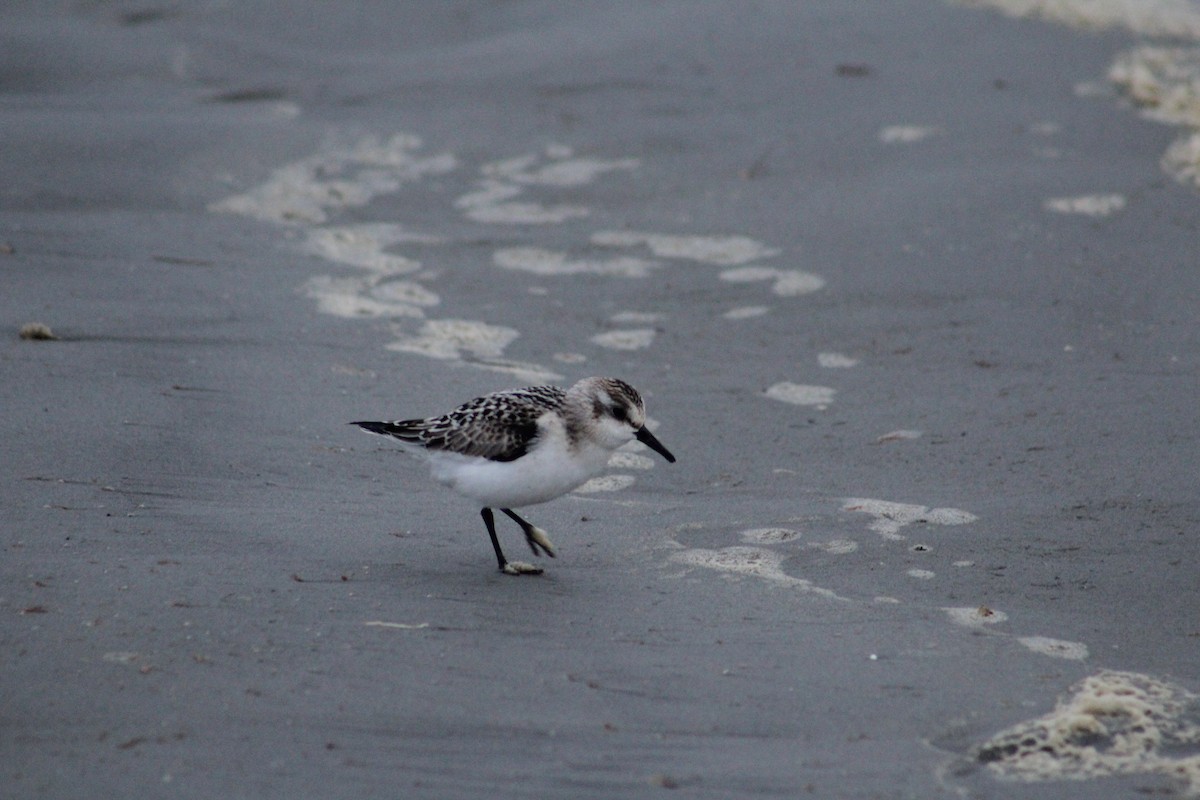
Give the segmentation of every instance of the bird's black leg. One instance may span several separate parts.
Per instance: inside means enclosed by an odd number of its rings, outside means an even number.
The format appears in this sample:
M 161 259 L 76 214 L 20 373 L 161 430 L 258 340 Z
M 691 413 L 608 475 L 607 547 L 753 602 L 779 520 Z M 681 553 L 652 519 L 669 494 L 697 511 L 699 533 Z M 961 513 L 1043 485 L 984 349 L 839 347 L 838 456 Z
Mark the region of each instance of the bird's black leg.
M 507 507 L 500 510 L 517 523 L 521 528 L 534 555 L 545 554 L 552 558 L 556 556 L 553 547 L 545 531 L 533 525 Z
M 519 562 L 508 562 L 501 549 L 495 530 L 493 513 L 491 508 L 485 506 L 480 512 L 487 528 L 497 559 L 500 570 L 506 574 L 514 575 L 529 574 L 540 574 L 542 570 L 530 564 Z M 508 514 L 512 515 L 510 511 L 505 510 Z
M 481 510 L 481 515 L 485 523 L 487 529 L 498 561 L 499 569 L 504 570 L 507 563 L 506 559 L 499 544 L 494 525 L 494 516 L 491 508 L 485 507 Z

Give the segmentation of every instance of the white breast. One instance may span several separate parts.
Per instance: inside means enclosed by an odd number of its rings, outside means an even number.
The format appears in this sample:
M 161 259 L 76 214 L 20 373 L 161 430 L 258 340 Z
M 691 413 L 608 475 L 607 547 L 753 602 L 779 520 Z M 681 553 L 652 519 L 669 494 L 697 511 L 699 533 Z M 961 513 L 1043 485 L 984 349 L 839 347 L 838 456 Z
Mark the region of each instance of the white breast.
M 581 443 L 575 448 L 570 448 L 560 417 L 547 412 L 539 421 L 540 434 L 534 449 L 515 461 L 503 462 L 442 452 L 429 452 L 432 474 L 435 480 L 476 501 L 482 506 L 501 508 L 514 508 L 546 502 L 572 490 L 604 470 L 611 452 L 608 448 L 587 442 Z

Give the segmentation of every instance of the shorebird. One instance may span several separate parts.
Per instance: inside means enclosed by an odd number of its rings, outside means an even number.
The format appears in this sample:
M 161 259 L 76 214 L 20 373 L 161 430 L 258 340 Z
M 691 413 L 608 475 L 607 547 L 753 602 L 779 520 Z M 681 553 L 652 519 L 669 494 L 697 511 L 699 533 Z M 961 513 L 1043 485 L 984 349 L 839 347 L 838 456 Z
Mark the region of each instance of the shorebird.
M 638 392 L 626 382 L 610 377 L 589 377 L 565 390 L 556 386 L 536 386 L 493 393 L 471 400 L 443 416 L 395 421 L 359 421 L 351 423 L 371 433 L 395 438 L 405 449 L 428 459 L 433 479 L 478 503 L 501 571 L 511 575 L 542 573 L 542 569 L 527 563 L 507 561 L 495 532 L 493 508 L 498 508 L 519 525 L 533 554 L 555 557 L 555 550 L 545 531 L 522 518 L 512 509 L 546 502 L 571 491 L 604 470 L 613 451 L 635 438 L 672 463 L 676 459 L 646 427 L 645 406 Z

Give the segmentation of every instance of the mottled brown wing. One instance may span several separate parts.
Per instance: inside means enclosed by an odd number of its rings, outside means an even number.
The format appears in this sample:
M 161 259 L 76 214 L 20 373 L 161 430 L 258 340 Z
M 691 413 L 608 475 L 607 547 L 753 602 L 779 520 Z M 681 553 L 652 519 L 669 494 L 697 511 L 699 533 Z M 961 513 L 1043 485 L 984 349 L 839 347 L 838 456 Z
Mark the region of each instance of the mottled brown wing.
M 485 458 L 498 461 L 513 461 L 525 455 L 532 446 L 538 434 L 537 420 L 543 414 L 561 407 L 564 394 L 558 387 L 543 386 L 495 393 L 469 401 L 453 411 L 440 417 L 388 422 L 359 422 L 353 423 L 373 433 L 391 436 L 405 442 L 422 446 L 429 449 Z
M 542 414 L 557 409 L 561 403 L 561 391 L 551 387 L 537 387 L 493 394 L 470 401 L 444 416 L 427 421 L 424 443 L 426 447 L 499 461 L 513 461 L 525 455 L 532 446 L 538 434 L 537 421 Z

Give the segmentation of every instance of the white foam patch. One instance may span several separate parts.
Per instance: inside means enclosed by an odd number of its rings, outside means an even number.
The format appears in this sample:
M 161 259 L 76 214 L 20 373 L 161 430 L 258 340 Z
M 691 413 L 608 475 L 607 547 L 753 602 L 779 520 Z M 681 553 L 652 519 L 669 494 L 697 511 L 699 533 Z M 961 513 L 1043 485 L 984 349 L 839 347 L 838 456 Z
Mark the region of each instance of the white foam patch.
M 1109 69 L 1108 78 L 1131 97 L 1148 117 L 1168 123 L 1195 127 L 1200 126 L 1200 49 L 1193 47 L 1171 47 L 1143 45 L 1121 53 Z
M 1167 47 L 1146 45 L 1138 47 L 1121 54 L 1109 70 L 1109 79 L 1118 86 L 1141 108 L 1144 115 L 1158 121 L 1190 127 L 1193 132 L 1179 138 L 1168 147 L 1160 162 L 1163 169 L 1179 181 L 1200 187 L 1200 135 L 1194 130 L 1200 127 L 1200 47 Z
M 958 525 L 970 523 L 978 518 L 974 515 L 961 509 L 951 508 L 930 508 L 926 506 L 863 498 L 846 498 L 842 510 L 869 514 L 874 518 L 868 528 L 888 540 L 900 540 L 907 538 L 898 532 L 904 527 L 915 522 L 942 525 Z
M 966 5 L 995 8 L 1013 16 L 1035 16 L 1085 29 L 1125 28 L 1144 36 L 1162 37 L 1176 41 L 1186 38 L 1200 41 L 1200 3 L 1191 0 L 1006 0 L 957 0 Z M 1144 45 L 1121 54 L 1110 67 L 1108 79 L 1126 93 L 1149 117 L 1173 124 L 1186 125 L 1193 129 L 1200 128 L 1200 47 Z M 1200 187 L 1200 133 L 1176 139 L 1159 162 L 1162 168 L 1178 180 Z M 1108 87 L 1097 81 L 1077 85 L 1076 93 L 1082 96 L 1101 96 L 1108 93 Z
M 519 184 L 562 187 L 574 187 L 594 182 L 597 177 L 612 171 L 631 171 L 640 166 L 640 160 L 636 158 L 602 159 L 583 157 L 574 158 L 569 148 L 551 146 L 546 152 L 549 162 L 539 166 L 541 159 L 535 155 L 520 156 L 484 165 L 483 174 Z
M 798 384 L 787 382 L 780 382 L 771 386 L 764 392 L 764 396 L 774 400 L 791 404 L 805 406 L 814 406 L 819 409 L 823 409 L 833 402 L 836 390 L 829 387 Z
M 614 247 L 647 246 L 654 255 L 662 258 L 683 259 L 724 266 L 743 264 L 757 259 L 773 257 L 781 252 L 777 249 L 769 247 L 751 238 L 742 236 L 688 236 L 612 230 L 595 232 L 591 237 L 592 243 L 602 246 Z
M 1066 641 L 1042 636 L 1032 636 L 1030 637 L 1019 637 L 1018 641 L 1024 646 L 1033 651 L 1048 656 L 1070 660 L 1085 660 L 1089 654 L 1088 648 L 1082 643 Z
M 823 352 L 818 354 L 818 363 L 820 367 L 838 369 L 855 367 L 860 363 L 858 359 L 852 358 L 843 354 L 835 352 Z
M 738 320 L 752 318 L 762 316 L 768 313 L 769 309 L 763 306 L 748 306 L 746 307 L 740 307 L 731 309 L 722 315 L 725 319 Z
M 441 302 L 438 295 L 419 284 L 412 281 L 391 279 L 373 282 L 369 290 L 371 297 L 386 303 L 400 303 L 424 307 L 436 306 Z
M 719 279 L 727 282 L 738 283 L 773 281 L 772 292 L 780 296 L 797 296 L 816 292 L 825 286 L 825 280 L 818 275 L 798 270 L 783 270 L 771 267 L 755 266 L 748 266 L 721 271 Z
M 479 188 L 472 192 L 462 195 L 455 200 L 454 204 L 456 208 L 467 210 L 493 206 L 516 197 L 524 191 L 522 187 L 503 183 L 493 180 L 485 180 L 480 183 Z
M 562 363 L 571 364 L 580 364 L 587 362 L 587 357 L 583 354 L 571 352 L 559 352 L 552 355 L 553 359 Z
M 498 249 L 493 254 L 494 263 L 504 269 L 527 272 L 540 275 L 552 276 L 590 274 L 619 277 L 640 278 L 647 275 L 661 263 L 630 257 L 621 257 L 607 260 L 585 259 L 570 259 L 566 253 L 532 247 Z
M 587 494 L 621 491 L 634 485 L 636 481 L 636 476 L 624 474 L 614 474 L 592 478 L 574 490 L 576 493 Z
M 276 169 L 266 181 L 244 193 L 231 196 L 210 205 L 209 210 L 220 213 L 230 213 L 283 224 L 321 224 L 327 221 L 329 211 L 365 205 L 377 196 L 395 191 L 403 184 L 431 174 L 444 174 L 455 169 L 458 163 L 452 154 L 443 154 L 425 157 L 416 154 L 421 146 L 420 138 L 410 135 L 398 134 L 384 140 L 374 136 L 364 137 L 349 145 L 334 145 L 313 155 Z
M 886 144 L 899 143 L 915 143 L 941 133 L 941 129 L 934 126 L 904 125 L 894 125 L 882 128 L 879 132 L 878 137 L 879 141 Z
M 656 466 L 655 462 L 652 458 L 636 453 L 619 451 L 614 453 L 609 459 L 608 466 L 614 469 L 630 469 L 647 470 L 652 469 Z
M 1104 670 L 1071 687 L 1071 695 L 1060 699 L 1051 713 L 1001 731 L 977 748 L 975 756 L 996 778 L 1033 782 L 1064 780 L 1090 780 L 1125 775 L 1163 775 L 1177 782 L 1183 796 L 1200 797 L 1200 754 L 1196 754 L 1200 736 L 1200 697 L 1180 686 L 1144 674 Z
M 789 576 L 781 568 L 784 556 L 764 548 L 745 546 L 732 546 L 716 550 L 697 548 L 673 553 L 670 560 L 686 565 L 759 578 L 781 585 L 839 600 L 845 599 L 830 590 L 815 585 L 810 581 Z
M 440 302 L 439 296 L 418 284 L 407 281 L 389 281 L 380 285 L 368 278 L 336 278 L 329 276 L 314 276 L 303 285 L 304 294 L 317 301 L 319 312 L 347 318 L 404 317 L 424 317 L 423 307 L 433 306 Z
M 948 607 L 942 609 L 950 618 L 955 623 L 966 627 L 977 628 L 999 624 L 1008 621 L 1008 614 L 982 605 L 977 607 Z
M 588 209 L 580 206 L 564 205 L 546 206 L 538 203 L 524 202 L 510 202 L 491 205 L 481 206 L 467 210 L 466 216 L 477 222 L 492 224 L 523 225 L 535 225 L 558 224 L 574 219 L 586 218 L 590 213 Z
M 858 543 L 854 541 L 846 539 L 835 539 L 824 542 L 806 542 L 804 546 L 807 548 L 819 550 L 832 555 L 840 555 L 855 552 L 859 547 Z
M 534 171 L 521 173 L 509 176 L 512 180 L 522 183 L 547 186 L 569 187 L 582 185 L 592 182 L 599 176 L 608 172 L 620 170 L 628 171 L 636 169 L 641 163 L 638 158 L 628 158 L 612 160 L 589 158 L 573 158 L 546 165 Z
M 818 275 L 798 270 L 780 270 L 776 276 L 771 290 L 776 295 L 786 297 L 806 295 L 821 290 L 826 284 L 825 280 Z
M 1200 188 L 1200 134 L 1194 134 L 1178 139 L 1169 146 L 1161 161 L 1162 168 L 1181 182 L 1188 183 Z
M 933 571 L 922 569 L 909 569 L 906 574 L 910 577 L 922 580 L 929 580 L 935 577 L 935 573 Z
M 744 283 L 765 281 L 773 279 L 779 274 L 779 270 L 772 267 L 754 266 L 723 270 L 719 276 L 721 280 L 734 283 Z
M 743 540 L 751 544 L 775 544 L 790 541 L 800 537 L 800 532 L 791 529 L 781 528 L 757 528 L 742 531 L 740 535 Z
M 387 345 L 390 350 L 412 353 L 443 360 L 456 360 L 468 356 L 483 358 L 501 357 L 505 348 L 520 335 L 517 331 L 507 327 L 492 325 L 477 321 L 453 319 L 427 320 L 416 335 L 404 337 Z
M 602 347 L 615 350 L 628 351 L 643 349 L 650 346 L 656 334 L 655 329 L 645 329 L 617 330 L 592 336 L 590 341 Z
M 611 160 L 591 158 L 573 158 L 570 148 L 552 144 L 541 154 L 528 154 L 486 164 L 481 169 L 484 178 L 475 190 L 458 197 L 454 204 L 471 220 L 488 224 L 533 225 L 557 224 L 589 216 L 590 210 L 583 206 L 564 204 L 548 205 L 538 202 L 516 199 L 529 187 L 576 187 L 592 182 L 601 175 L 610 171 L 636 169 L 641 162 L 635 157 Z
M 1119 194 L 1096 194 L 1071 197 L 1054 198 L 1046 200 L 1042 205 L 1046 210 L 1058 213 L 1083 215 L 1097 218 L 1109 216 L 1123 209 L 1127 203 L 1125 197 Z
M 1174 38 L 1185 37 L 1200 39 L 1200 8 L 1185 0 L 1055 0 L 956 0 L 960 5 L 995 9 L 1007 15 L 1017 17 L 1036 17 L 1086 30 L 1098 30 L 1116 27 L 1121 27 L 1143 35 Z
M 308 230 L 302 249 L 333 262 L 365 269 L 373 273 L 388 275 L 405 274 L 418 271 L 421 267 L 420 262 L 403 256 L 384 252 L 385 248 L 396 244 L 414 242 L 433 244 L 442 242 L 441 238 L 411 233 L 397 225 L 385 223 L 376 223 L 347 226 L 317 228 Z

